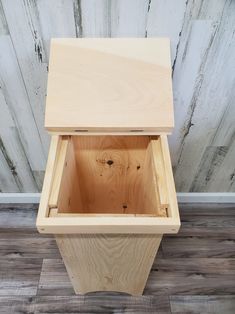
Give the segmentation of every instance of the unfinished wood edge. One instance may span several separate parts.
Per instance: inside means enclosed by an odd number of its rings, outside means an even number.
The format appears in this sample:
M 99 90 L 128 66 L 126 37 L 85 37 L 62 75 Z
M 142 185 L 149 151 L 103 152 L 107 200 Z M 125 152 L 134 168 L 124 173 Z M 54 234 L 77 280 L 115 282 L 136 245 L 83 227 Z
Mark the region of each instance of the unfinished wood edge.
M 176 233 L 178 232 L 180 225 L 179 220 L 174 218 L 156 217 L 122 217 L 102 216 L 90 217 L 86 216 L 74 217 L 68 217 L 68 215 L 61 217 L 49 217 L 41 219 L 39 227 L 41 233 L 64 234 L 66 233 L 71 234 L 121 234 L 119 233 L 128 234 L 153 234 Z
M 141 190 L 138 196 L 139 197 L 143 200 L 143 207 L 145 212 L 150 210 L 154 212 L 156 216 L 161 216 L 159 212 L 160 205 L 160 201 L 157 188 L 157 184 L 155 176 L 155 171 L 152 159 L 152 155 L 150 146 L 150 142 L 149 140 L 147 147 L 144 162 L 143 169 L 144 167 L 143 174 L 143 185 Z
M 149 144 L 152 156 L 153 172 L 156 182 L 156 184 L 155 184 L 159 200 L 160 205 L 159 212 L 159 216 L 163 216 L 168 217 L 169 205 L 169 200 L 167 191 L 166 180 L 165 175 L 166 177 L 163 161 L 162 151 L 160 145 L 160 140 L 159 138 L 157 139 L 152 139 L 150 143 Z
M 166 135 L 161 135 L 160 138 L 163 156 L 164 164 L 165 169 L 167 186 L 169 198 L 170 208 L 170 215 L 176 220 L 180 227 L 180 219 L 178 205 L 175 187 L 175 184 L 173 174 L 171 161 L 169 147 L 167 137 Z
M 115 130 L 115 128 L 112 129 L 108 128 L 97 128 L 97 129 L 86 127 L 88 128 L 84 128 L 68 127 L 59 128 L 61 127 L 52 127 L 49 125 L 44 126 L 49 133 L 49 134 L 54 135 L 65 135 L 72 136 L 70 135 L 77 136 L 75 135 L 90 136 L 100 136 L 104 135 L 117 136 L 124 136 L 122 135 L 131 136 L 144 136 L 142 135 L 150 136 L 155 135 L 155 136 L 167 134 L 168 135 L 172 134 L 173 128 L 171 127 L 164 128 L 158 129 L 157 128 L 153 130 L 145 128 L 144 129 L 143 131 L 136 131 L 140 128 L 134 128 L 126 130 L 124 128 Z
M 63 173 L 64 171 L 65 163 L 67 152 L 69 142 L 69 138 L 62 138 L 58 156 L 57 161 L 55 167 L 55 171 L 52 182 L 51 186 L 51 190 L 49 198 L 49 208 L 57 207 L 58 205 L 58 201 Z
M 56 207 L 54 207 L 49 209 L 49 217 L 63 218 L 64 217 L 72 217 L 76 218 L 83 217 L 87 217 L 91 218 L 98 217 L 136 217 L 143 217 L 141 218 L 148 217 L 160 217 L 156 215 L 146 214 L 125 214 L 120 213 L 116 214 L 108 213 L 96 213 L 98 214 L 92 213 L 60 213 Z
M 60 186 L 58 197 L 57 207 L 59 213 L 67 213 L 76 212 L 79 207 L 83 211 L 82 199 L 80 185 L 79 174 L 78 176 L 75 148 L 74 137 L 71 137 L 67 147 L 66 155 L 65 156 L 63 172 L 61 177 Z M 73 198 L 72 196 L 73 193 Z
M 49 206 L 48 206 L 52 183 L 55 170 L 55 166 L 58 155 L 57 153 L 60 147 L 61 141 L 61 137 L 57 135 L 54 135 L 53 137 L 52 135 L 49 151 L 44 180 L 43 185 L 40 201 L 38 213 L 36 223 L 36 228 L 37 226 L 39 232 L 41 232 L 42 231 L 40 227 L 44 220 L 47 216 L 49 211 Z
M 153 255 L 149 256 L 149 260 L 148 269 L 146 269 L 146 271 L 148 274 L 148 276 L 146 276 L 146 279 L 144 283 L 142 289 L 139 289 L 138 293 L 131 294 L 134 296 L 138 296 L 143 295 L 144 290 L 146 286 L 149 276 L 151 270 L 155 259 L 157 255 L 160 245 L 162 240 L 163 234 L 158 234 L 156 240 L 156 245 L 154 253 L 156 254 L 151 254 Z

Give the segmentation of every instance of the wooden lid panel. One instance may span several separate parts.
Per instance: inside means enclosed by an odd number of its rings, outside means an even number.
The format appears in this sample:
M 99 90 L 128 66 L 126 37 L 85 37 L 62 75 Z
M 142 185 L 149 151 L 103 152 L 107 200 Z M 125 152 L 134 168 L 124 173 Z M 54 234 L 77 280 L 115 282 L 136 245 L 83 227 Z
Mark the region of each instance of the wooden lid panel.
M 83 131 L 111 133 L 116 132 L 148 132 L 170 133 L 174 125 L 169 45 L 169 41 L 164 39 L 52 39 L 49 69 L 45 125 L 48 131 L 55 132 L 74 132 Z

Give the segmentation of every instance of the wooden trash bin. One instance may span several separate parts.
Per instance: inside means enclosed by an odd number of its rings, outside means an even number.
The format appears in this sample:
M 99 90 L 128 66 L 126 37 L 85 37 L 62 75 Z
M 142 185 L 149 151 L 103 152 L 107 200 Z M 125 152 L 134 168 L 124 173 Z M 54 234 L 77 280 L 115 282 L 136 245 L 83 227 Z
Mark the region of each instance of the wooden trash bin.
M 38 232 L 54 234 L 65 265 L 76 293 L 84 293 L 96 291 L 118 291 L 138 295 L 142 294 L 154 259 L 164 233 L 178 233 L 180 222 L 167 138 L 173 127 L 173 110 L 169 45 L 169 40 L 164 38 L 157 39 L 53 39 L 51 45 L 45 120 L 45 126 L 52 136 L 37 222 Z

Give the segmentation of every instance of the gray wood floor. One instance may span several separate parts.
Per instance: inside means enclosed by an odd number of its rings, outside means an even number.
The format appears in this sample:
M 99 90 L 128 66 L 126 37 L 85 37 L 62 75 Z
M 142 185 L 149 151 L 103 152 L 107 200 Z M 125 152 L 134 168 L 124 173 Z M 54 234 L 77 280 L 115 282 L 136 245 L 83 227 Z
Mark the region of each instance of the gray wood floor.
M 119 313 L 211 313 L 226 314 L 235 313 L 235 205 L 185 205 L 181 207 L 182 228 L 178 235 L 164 237 L 159 253 L 152 268 L 143 297 L 132 297 L 127 295 L 100 293 L 95 293 L 84 296 L 75 296 L 53 237 L 38 234 L 35 228 L 37 205 L 0 205 L 0 313 Z

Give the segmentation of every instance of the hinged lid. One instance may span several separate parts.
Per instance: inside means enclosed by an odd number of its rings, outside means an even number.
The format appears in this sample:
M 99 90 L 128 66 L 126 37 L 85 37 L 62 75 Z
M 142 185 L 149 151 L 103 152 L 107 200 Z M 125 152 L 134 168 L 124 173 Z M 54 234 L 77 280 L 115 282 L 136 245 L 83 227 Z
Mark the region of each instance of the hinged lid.
M 170 53 L 170 44 L 167 38 L 135 39 L 75 39 L 53 39 L 51 44 L 45 121 L 45 125 L 48 131 L 64 134 L 73 132 L 112 133 L 125 133 L 129 132 L 151 134 L 170 133 L 174 125 L 173 110 Z

